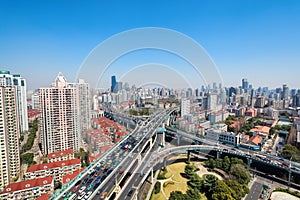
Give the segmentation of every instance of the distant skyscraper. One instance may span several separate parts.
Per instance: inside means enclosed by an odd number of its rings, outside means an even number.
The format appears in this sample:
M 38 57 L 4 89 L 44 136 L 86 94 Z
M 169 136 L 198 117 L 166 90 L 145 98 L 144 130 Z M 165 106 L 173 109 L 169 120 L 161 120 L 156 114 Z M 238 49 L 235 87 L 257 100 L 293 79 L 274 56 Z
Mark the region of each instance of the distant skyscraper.
M 293 96 L 293 102 L 292 102 L 294 107 L 300 107 L 300 94 L 297 94 Z
M 78 93 L 77 89 L 67 84 L 65 77 L 60 73 L 59 73 L 54 82 L 51 88 L 39 88 L 39 94 L 41 109 L 41 126 L 42 132 L 41 136 L 42 148 L 44 154 L 48 154 L 53 152 L 65 150 L 70 148 L 77 152 L 79 151 L 80 143 L 80 126 L 79 124 L 80 120 L 79 116 L 80 108 L 79 102 Z
M 116 76 L 112 76 L 111 79 L 111 92 L 114 93 L 115 93 L 115 90 L 117 85 Z
M 218 95 L 215 93 L 209 93 L 208 96 L 208 110 L 217 111 L 218 109 Z
M 287 85 L 285 84 L 283 84 L 282 91 L 282 100 L 284 100 L 288 99 L 289 95 L 289 89 Z
M 0 186 L 5 186 L 9 184 L 11 180 L 19 175 L 20 171 L 20 156 L 19 141 L 20 129 L 18 115 L 18 101 L 17 96 L 18 88 L 13 86 L 0 86 L 0 150 L 1 148 L 0 157 Z
M 23 78 L 18 74 L 11 75 L 9 71 L 0 71 L 0 86 L 12 86 L 16 87 L 16 97 L 17 101 L 18 117 L 18 122 L 20 127 L 20 131 L 23 132 L 28 131 L 28 117 L 27 104 L 26 85 L 26 80 Z
M 249 87 L 249 83 L 247 79 L 242 79 L 242 89 L 248 89 Z
M 188 99 L 182 99 L 181 102 L 181 115 L 182 117 L 186 115 L 190 114 L 190 100 Z

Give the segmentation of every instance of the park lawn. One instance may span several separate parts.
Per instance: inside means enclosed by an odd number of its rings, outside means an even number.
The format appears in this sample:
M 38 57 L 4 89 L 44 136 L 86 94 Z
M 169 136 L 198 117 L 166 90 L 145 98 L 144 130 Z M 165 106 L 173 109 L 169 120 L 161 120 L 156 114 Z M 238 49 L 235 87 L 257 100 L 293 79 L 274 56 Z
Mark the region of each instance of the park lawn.
M 185 181 L 184 183 L 180 183 L 170 184 L 166 186 L 168 187 L 163 188 L 165 193 L 169 199 L 170 196 L 170 193 L 173 191 L 181 191 L 182 193 L 186 193 L 186 192 L 188 188 L 187 184 L 186 183 Z
M 180 173 L 184 173 L 184 171 L 186 164 L 182 162 L 180 163 L 174 163 L 168 166 L 168 171 L 171 170 L 171 172 L 175 175 L 172 178 L 173 181 L 178 182 L 182 182 L 187 183 L 188 180 L 180 175 Z

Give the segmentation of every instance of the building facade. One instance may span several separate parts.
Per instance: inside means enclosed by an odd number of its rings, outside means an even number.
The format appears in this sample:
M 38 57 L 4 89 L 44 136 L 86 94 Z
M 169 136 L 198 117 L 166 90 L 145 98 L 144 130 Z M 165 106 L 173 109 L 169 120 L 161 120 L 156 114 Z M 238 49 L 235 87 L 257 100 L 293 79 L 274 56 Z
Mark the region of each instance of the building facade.
M 41 137 L 42 148 L 43 154 L 48 155 L 49 153 L 66 150 L 67 149 L 72 149 L 76 152 L 78 152 L 80 147 L 80 139 L 81 135 L 80 124 L 80 120 L 79 113 L 80 115 L 78 92 L 76 88 L 68 86 L 67 82 L 64 76 L 60 72 L 55 80 L 54 85 L 50 88 L 39 88 L 39 95 L 41 110 L 41 118 L 40 122 L 42 132 Z
M 45 194 L 52 195 L 54 190 L 54 184 L 53 179 L 50 175 L 48 177 L 29 180 L 9 184 L 0 195 L 0 199 L 36 199 L 40 197 L 41 195 Z
M 0 185 L 5 186 L 9 184 L 11 180 L 19 175 L 20 171 L 20 155 L 19 138 L 20 130 L 18 114 L 18 110 L 17 103 L 18 105 L 17 96 L 17 91 L 16 87 L 12 86 L 0 86 L 0 150 L 1 148 L 0 157 Z
M 75 171 L 80 169 L 81 167 L 81 163 L 80 159 L 72 159 L 70 160 L 66 160 L 55 162 L 50 163 L 38 164 L 30 166 L 25 174 L 26 179 L 33 179 L 50 176 L 53 176 L 55 182 L 56 181 L 62 181 L 63 176 L 74 173 Z
M 27 105 L 26 86 L 26 80 L 18 74 L 11 75 L 9 71 L 0 71 L 0 86 L 4 86 L 4 87 L 8 86 L 12 86 L 16 88 L 16 104 L 18 111 L 18 123 L 21 132 L 25 132 L 28 131 Z

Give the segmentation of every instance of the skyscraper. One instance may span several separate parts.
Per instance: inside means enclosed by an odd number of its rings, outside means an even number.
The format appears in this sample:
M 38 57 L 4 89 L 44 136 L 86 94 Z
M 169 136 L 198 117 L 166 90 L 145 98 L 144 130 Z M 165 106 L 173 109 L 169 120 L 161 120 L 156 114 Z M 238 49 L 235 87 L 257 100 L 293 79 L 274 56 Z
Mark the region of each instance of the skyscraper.
M 116 80 L 116 76 L 115 75 L 111 77 L 111 92 L 114 93 L 115 93 L 115 91 L 117 84 Z
M 249 84 L 248 80 L 244 78 L 243 80 L 242 78 L 242 89 L 248 89 L 249 88 Z
M 283 84 L 283 87 L 282 90 L 283 88 L 282 93 L 282 100 L 287 100 L 289 96 L 289 89 L 287 85 L 285 84 Z
M 20 171 L 20 156 L 19 141 L 20 129 L 18 115 L 18 106 L 17 91 L 18 91 L 17 87 L 9 85 L 7 86 L 0 86 L 0 150 L 1 148 L 0 157 L 0 186 L 4 186 L 8 185 L 11 180 L 19 175 Z
M 54 82 L 51 88 L 39 88 L 39 94 L 41 110 L 41 128 L 42 132 L 41 136 L 42 148 L 43 153 L 46 155 L 53 152 L 65 150 L 70 148 L 77 152 L 79 151 L 80 145 L 80 119 L 79 114 L 80 110 L 78 94 L 78 90 L 74 86 L 68 85 L 64 76 L 60 72 Z
M 16 89 L 16 104 L 18 111 L 18 124 L 20 128 L 20 131 L 23 132 L 28 131 L 28 116 L 27 105 L 26 86 L 26 80 L 18 74 L 11 75 L 9 71 L 0 71 L 0 86 L 14 86 Z

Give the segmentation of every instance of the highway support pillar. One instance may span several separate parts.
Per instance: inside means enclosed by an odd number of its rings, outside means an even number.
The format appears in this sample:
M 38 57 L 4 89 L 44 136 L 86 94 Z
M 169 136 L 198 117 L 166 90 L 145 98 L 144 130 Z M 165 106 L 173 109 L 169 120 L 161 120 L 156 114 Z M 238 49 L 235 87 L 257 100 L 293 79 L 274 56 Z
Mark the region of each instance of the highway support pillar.
M 251 158 L 247 158 L 247 165 L 249 169 L 251 167 L 252 159 Z
M 167 165 L 167 158 L 166 156 L 163 160 L 163 167 L 165 168 Z
M 162 135 L 162 145 L 165 146 L 165 132 L 163 132 Z
M 177 136 L 177 144 L 179 147 L 180 143 L 180 139 L 181 137 L 178 133 Z
M 217 158 L 218 160 L 221 156 L 222 151 L 221 153 L 221 151 L 217 151 Z
M 191 154 L 189 150 L 187 150 L 187 161 L 190 162 L 190 160 Z

